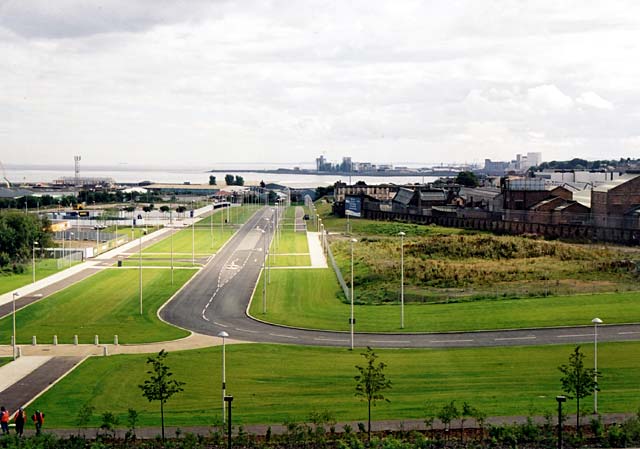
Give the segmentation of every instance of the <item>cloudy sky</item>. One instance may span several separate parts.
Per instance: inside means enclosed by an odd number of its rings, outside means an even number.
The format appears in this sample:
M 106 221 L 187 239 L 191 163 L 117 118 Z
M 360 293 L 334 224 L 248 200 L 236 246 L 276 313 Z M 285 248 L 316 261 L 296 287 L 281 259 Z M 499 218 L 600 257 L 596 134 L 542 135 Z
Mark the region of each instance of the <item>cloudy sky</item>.
M 6 163 L 72 163 L 74 154 L 81 154 L 85 164 L 214 165 L 218 163 L 311 163 L 322 152 L 332 161 L 349 154 L 357 161 L 404 163 L 475 162 L 512 159 L 515 154 L 541 150 L 544 159 L 640 157 L 640 1 L 545 1 L 264 0 L 0 0 L 0 161 Z

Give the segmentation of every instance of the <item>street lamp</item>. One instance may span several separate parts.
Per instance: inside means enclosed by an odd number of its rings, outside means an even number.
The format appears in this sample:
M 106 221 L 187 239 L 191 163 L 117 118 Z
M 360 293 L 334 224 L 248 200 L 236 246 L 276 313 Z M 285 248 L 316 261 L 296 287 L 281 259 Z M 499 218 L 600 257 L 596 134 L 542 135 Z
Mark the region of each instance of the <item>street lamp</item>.
M 223 398 L 222 405 L 222 412 L 223 424 L 225 421 L 225 404 L 224 400 L 226 396 L 226 355 L 225 342 L 225 338 L 229 337 L 228 333 L 224 331 L 220 331 L 217 335 L 218 337 L 222 338 L 222 400 Z
M 15 317 L 16 313 L 16 308 L 15 306 L 16 298 L 20 296 L 18 292 L 14 292 L 13 295 L 13 328 L 13 337 L 12 342 L 13 356 L 13 360 L 15 361 L 17 357 L 16 348 L 16 321 Z
M 196 265 L 195 264 L 195 215 L 194 206 L 194 202 L 192 199 L 192 208 L 191 212 L 192 224 L 192 266 Z
M 36 281 L 36 274 L 35 255 L 35 246 L 39 244 L 38 241 L 34 241 L 32 247 L 32 282 L 35 283 Z
M 267 310 L 266 303 L 266 294 L 267 274 L 266 270 L 267 252 L 267 242 L 266 244 L 267 239 L 266 234 L 267 234 L 265 230 L 262 230 L 263 236 L 263 290 L 262 311 L 265 315 Z
M 597 377 L 598 373 L 597 372 L 597 331 L 598 325 L 604 323 L 601 319 L 596 317 L 591 321 L 594 325 L 594 378 L 595 382 L 594 399 L 594 413 L 596 414 L 598 413 L 597 408 L 597 396 L 598 392 Z
M 401 329 L 404 329 L 404 242 L 404 236 L 406 235 L 403 231 L 398 234 L 401 238 Z
M 143 301 L 142 303 L 143 295 L 142 271 L 142 238 L 144 234 L 145 236 L 147 231 L 141 230 L 139 241 L 139 297 L 140 315 L 144 314 L 143 313 Z
M 564 396 L 556 396 L 556 399 L 558 403 L 558 430 L 557 428 L 558 436 L 558 449 L 562 449 L 562 422 L 563 424 L 562 415 L 562 403 L 566 402 L 567 398 Z
M 353 350 L 354 346 L 354 327 L 355 323 L 354 314 L 354 244 L 358 241 L 355 239 L 350 239 L 351 247 L 351 293 L 350 319 L 349 321 L 350 325 L 350 332 L 351 342 L 350 349 Z
M 227 449 L 231 449 L 232 447 L 232 406 L 233 396 L 225 396 L 224 401 L 228 403 L 228 420 L 227 425 L 228 423 L 227 430 Z

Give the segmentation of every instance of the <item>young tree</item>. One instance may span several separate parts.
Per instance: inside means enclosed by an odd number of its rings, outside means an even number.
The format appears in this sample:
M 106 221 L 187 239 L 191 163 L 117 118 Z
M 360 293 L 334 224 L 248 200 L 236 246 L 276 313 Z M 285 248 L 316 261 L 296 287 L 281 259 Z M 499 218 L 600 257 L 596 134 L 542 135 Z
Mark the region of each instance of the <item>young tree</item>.
M 437 416 L 439 420 L 443 423 L 447 432 L 450 430 L 450 425 L 453 420 L 460 417 L 460 412 L 456 406 L 455 401 L 451 401 L 449 404 L 444 405 L 442 409 L 438 412 Z
M 559 369 L 563 375 L 561 378 L 562 389 L 566 394 L 569 399 L 576 398 L 576 424 L 579 436 L 581 434 L 580 425 L 580 399 L 590 396 L 598 387 L 596 379 L 596 371 L 592 368 L 585 368 L 584 363 L 585 356 L 580 350 L 580 346 L 576 346 L 573 353 L 569 358 L 569 363 L 560 366 Z M 598 378 L 602 376 L 598 371 Z
M 84 435 L 84 430 L 92 418 L 95 407 L 87 403 L 82 406 L 79 411 L 76 419 L 76 423 L 79 428 L 79 435 L 82 428 L 83 431 L 83 437 Z
M 163 348 L 156 357 L 149 357 L 146 362 L 153 367 L 146 373 L 151 376 L 146 380 L 139 387 L 142 391 L 143 396 L 149 400 L 149 402 L 156 401 L 160 402 L 162 437 L 163 441 L 165 440 L 164 421 L 164 405 L 173 395 L 182 391 L 184 383 L 170 378 L 174 375 L 169 369 L 165 360 L 168 354 Z
M 235 185 L 242 186 L 244 185 L 244 180 L 242 176 L 235 175 Z
M 160 208 L 160 210 L 161 212 L 166 213 L 170 211 L 170 207 L 166 205 L 162 205 Z
M 225 184 L 229 186 L 235 184 L 235 179 L 233 175 L 229 174 L 225 175 Z
M 216 185 L 216 177 L 212 175 L 210 175 L 209 178 L 209 185 Z
M 368 403 L 368 438 L 370 441 L 371 425 L 371 404 L 375 405 L 378 400 L 390 401 L 382 395 L 384 391 L 391 388 L 391 381 L 386 378 L 384 371 L 386 364 L 382 362 L 376 363 L 378 357 L 373 351 L 371 347 L 367 347 L 366 352 L 360 354 L 366 359 L 366 366 L 355 366 L 360 373 L 354 377 L 356 383 L 355 396 L 360 398 Z

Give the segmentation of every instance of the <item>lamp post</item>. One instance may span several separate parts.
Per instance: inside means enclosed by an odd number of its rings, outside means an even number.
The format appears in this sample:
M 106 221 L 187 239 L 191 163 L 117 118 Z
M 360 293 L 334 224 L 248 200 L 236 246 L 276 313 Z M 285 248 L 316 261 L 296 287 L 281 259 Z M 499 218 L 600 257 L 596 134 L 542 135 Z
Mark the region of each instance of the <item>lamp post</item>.
M 35 246 L 39 244 L 38 241 L 34 241 L 32 247 L 32 282 L 35 283 L 36 281 L 36 274 L 35 255 Z
M 192 266 L 196 265 L 195 264 L 195 215 L 194 206 L 194 202 L 192 199 L 192 208 L 191 212 L 192 224 Z
M 597 348 L 597 331 L 598 325 L 604 322 L 599 318 L 597 317 L 592 320 L 592 322 L 594 325 L 594 378 L 595 382 L 594 399 L 594 413 L 596 414 L 598 413 L 597 408 L 598 391 L 597 380 Z
M 66 265 L 70 266 L 71 264 L 71 256 L 73 253 L 71 250 L 71 242 L 73 239 L 74 233 L 72 232 L 70 232 L 69 241 L 68 260 L 68 264 Z
M 351 339 L 350 348 L 352 351 L 354 347 L 354 327 L 355 323 L 354 314 L 354 244 L 358 241 L 355 239 L 350 239 L 351 247 L 351 289 L 350 294 L 351 298 L 350 313 L 350 321 L 349 319 L 350 327 L 350 335 Z
M 562 402 L 566 402 L 567 398 L 564 396 L 556 396 L 556 399 L 558 403 L 558 430 L 557 428 L 558 436 L 558 449 L 562 449 L 562 426 L 563 422 L 562 417 Z
M 401 329 L 404 329 L 404 236 L 406 235 L 403 231 L 398 234 L 401 238 Z
M 266 230 L 262 230 L 263 234 L 263 290 L 262 311 L 265 315 L 267 311 L 266 302 L 266 293 L 267 275 L 266 271 L 267 253 L 267 245 L 266 241 L 267 239 L 266 234 Z
M 142 272 L 142 239 L 143 235 L 146 235 L 146 231 L 142 230 L 140 234 L 139 241 L 139 299 L 140 315 L 144 314 L 143 313 L 143 293 Z
M 12 296 L 13 296 L 13 311 L 12 315 L 13 327 L 13 337 L 12 341 L 13 359 L 15 361 L 17 357 L 16 348 L 16 318 L 15 320 L 16 312 L 16 298 L 20 296 L 18 292 L 14 292 Z
M 218 337 L 222 338 L 222 400 L 223 398 L 222 405 L 222 410 L 223 424 L 225 421 L 225 416 L 224 412 L 225 404 L 224 399 L 226 396 L 226 357 L 225 338 L 229 337 L 228 333 L 224 331 L 220 331 L 217 335 Z
M 233 396 L 225 396 L 224 401 L 228 403 L 228 411 L 227 434 L 227 448 L 230 449 L 232 448 L 232 406 Z

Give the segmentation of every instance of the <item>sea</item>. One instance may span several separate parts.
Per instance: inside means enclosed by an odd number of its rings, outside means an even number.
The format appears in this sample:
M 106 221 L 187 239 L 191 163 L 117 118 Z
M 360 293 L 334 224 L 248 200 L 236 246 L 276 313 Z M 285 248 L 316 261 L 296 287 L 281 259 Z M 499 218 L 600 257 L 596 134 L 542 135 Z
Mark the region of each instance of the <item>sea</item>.
M 226 174 L 241 176 L 245 181 L 245 185 L 254 185 L 260 182 L 281 184 L 293 188 L 312 188 L 332 185 L 338 181 L 355 183 L 361 181 L 371 185 L 387 183 L 402 184 L 433 182 L 438 178 L 418 175 L 414 176 L 363 176 L 355 174 L 351 176 L 327 174 L 328 175 L 281 173 L 269 173 L 264 170 L 274 170 L 284 166 L 280 165 L 266 166 L 243 166 L 239 164 L 226 167 L 214 167 L 224 172 L 209 173 L 207 168 L 138 167 L 106 166 L 92 166 L 80 167 L 79 177 L 112 178 L 117 183 L 138 183 L 144 181 L 150 181 L 156 183 L 175 183 L 208 184 L 210 174 L 216 176 L 218 183 L 224 183 L 224 178 Z M 58 178 L 74 176 L 74 166 L 16 165 L 8 164 L 4 166 L 7 179 L 12 183 L 51 183 Z

